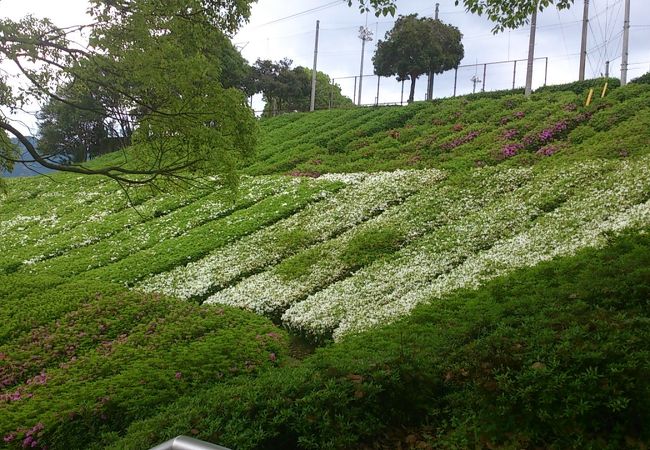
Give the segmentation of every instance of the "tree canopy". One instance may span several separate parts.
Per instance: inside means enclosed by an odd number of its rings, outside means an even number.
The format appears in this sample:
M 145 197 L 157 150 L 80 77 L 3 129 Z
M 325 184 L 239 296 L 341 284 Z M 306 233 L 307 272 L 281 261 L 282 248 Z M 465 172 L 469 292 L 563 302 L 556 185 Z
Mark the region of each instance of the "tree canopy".
M 230 49 L 215 49 L 215 43 L 222 42 L 249 17 L 251 0 L 170 0 L 163 2 L 155 0 L 91 0 L 89 11 L 93 23 L 63 29 L 46 20 L 28 16 L 18 21 L 0 19 L 0 61 L 12 61 L 19 72 L 22 83 L 4 78 L 0 80 L 0 105 L 15 111 L 36 102 L 53 106 L 52 102 L 71 106 L 79 110 L 102 115 L 106 123 L 126 119 L 131 126 L 133 146 L 123 164 L 102 167 L 58 164 L 42 157 L 7 114 L 0 114 L 0 130 L 16 137 L 36 161 L 48 168 L 91 175 L 104 175 L 126 184 L 145 184 L 163 180 L 186 181 L 207 173 L 231 174 L 238 155 L 246 154 L 253 150 L 255 121 L 244 95 L 236 86 L 238 75 L 221 80 L 228 71 L 228 62 L 234 55 Z M 87 93 L 101 92 L 102 97 L 111 99 L 125 116 L 118 116 L 117 110 L 87 103 Z M 0 142 L 0 158 L 6 163 L 15 162 L 9 147 L 3 138 Z M 86 38 L 87 45 L 77 44 L 80 36 Z
M 297 111 L 302 112 L 309 111 L 310 105 L 312 74 L 312 70 L 301 66 L 291 68 L 292 60 L 284 59 L 276 62 L 258 59 L 251 69 L 251 77 L 247 87 L 251 93 L 262 93 L 266 104 L 264 110 L 264 116 L 274 116 L 281 113 Z M 319 71 L 317 76 L 315 109 L 325 109 L 331 106 L 336 108 L 354 105 L 352 100 L 342 95 L 340 86 L 333 84 L 329 76 Z
M 396 11 L 396 0 L 358 0 L 358 4 L 360 12 L 364 13 L 369 11 L 374 10 L 376 16 L 381 16 L 394 15 Z M 347 0 L 349 7 L 353 4 L 354 0 Z
M 385 39 L 378 42 L 377 49 L 373 59 L 375 74 L 382 76 L 397 76 L 398 81 L 411 80 L 409 102 L 413 102 L 414 98 L 416 80 L 423 74 L 431 72 L 438 74 L 458 66 L 464 55 L 464 48 L 461 42 L 462 35 L 456 27 L 442 23 L 441 21 L 428 18 L 418 18 L 416 14 L 399 17 L 391 30 L 386 33 Z
M 535 10 L 542 11 L 551 6 L 556 6 L 557 10 L 567 9 L 572 6 L 575 0 L 518 0 L 514 2 L 511 0 L 455 0 L 455 5 L 463 4 L 467 11 L 475 14 L 482 15 L 484 14 L 495 24 L 492 31 L 496 33 L 508 29 L 515 29 L 527 24 L 530 18 Z

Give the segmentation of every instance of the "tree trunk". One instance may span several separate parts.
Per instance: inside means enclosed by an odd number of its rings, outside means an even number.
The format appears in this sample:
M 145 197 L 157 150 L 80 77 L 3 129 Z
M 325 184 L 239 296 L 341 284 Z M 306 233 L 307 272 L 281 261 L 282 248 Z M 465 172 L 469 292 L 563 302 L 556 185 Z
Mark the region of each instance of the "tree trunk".
M 411 75 L 411 81 L 410 94 L 408 100 L 408 102 L 409 104 L 413 102 L 414 100 L 415 88 L 417 77 Z

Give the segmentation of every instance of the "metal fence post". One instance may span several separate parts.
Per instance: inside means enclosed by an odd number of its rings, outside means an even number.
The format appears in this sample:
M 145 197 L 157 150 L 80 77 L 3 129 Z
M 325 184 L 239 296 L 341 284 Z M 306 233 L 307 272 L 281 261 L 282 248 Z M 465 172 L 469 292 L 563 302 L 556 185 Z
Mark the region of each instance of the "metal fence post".
M 380 77 L 378 74 L 377 79 L 377 89 L 376 102 L 376 106 L 380 105 L 379 104 L 379 100 L 380 84 Z
M 483 76 L 482 87 L 482 92 L 485 92 L 486 78 L 487 64 L 484 64 Z
M 454 86 L 453 97 L 457 96 L 456 95 L 457 87 L 457 82 L 458 68 L 455 68 L 454 82 Z
M 545 72 L 544 85 L 545 87 L 547 83 L 548 71 L 548 57 L 546 57 L 545 60 Z

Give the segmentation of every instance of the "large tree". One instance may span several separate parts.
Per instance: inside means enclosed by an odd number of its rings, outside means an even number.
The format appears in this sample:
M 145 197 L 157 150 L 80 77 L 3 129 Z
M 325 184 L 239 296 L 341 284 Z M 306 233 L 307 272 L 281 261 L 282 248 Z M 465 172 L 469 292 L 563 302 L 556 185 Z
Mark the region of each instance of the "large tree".
M 348 97 L 342 94 L 341 86 L 333 82 L 329 75 L 321 71 L 317 71 L 315 103 L 315 109 L 319 110 L 331 108 L 344 108 L 354 106 L 354 102 Z M 302 71 L 309 82 L 310 91 L 308 95 L 296 100 L 296 110 L 308 112 L 310 108 L 311 93 L 312 69 L 301 66 L 297 66 L 296 70 Z
M 397 76 L 398 81 L 411 80 L 409 103 L 414 100 L 416 80 L 423 74 L 431 72 L 438 74 L 458 66 L 464 55 L 464 49 L 461 41 L 462 35 L 456 27 L 442 23 L 441 21 L 428 18 L 418 18 L 416 14 L 399 17 L 391 30 L 386 33 L 385 39 L 378 42 L 377 49 L 373 59 L 375 74 L 382 76 Z
M 124 143 L 128 143 L 131 133 L 123 134 L 116 125 L 117 121 L 108 121 L 106 111 L 100 90 L 92 91 L 85 89 L 79 90 L 77 85 L 70 83 L 58 89 L 56 93 L 58 97 L 66 99 L 69 103 L 65 103 L 51 99 L 41 110 L 38 116 L 39 140 L 38 148 L 41 153 L 48 156 L 57 155 L 70 162 L 85 162 L 111 148 L 111 138 L 123 138 Z M 81 107 L 71 106 L 71 103 Z
M 251 72 L 251 78 L 249 82 L 249 88 L 252 93 L 262 93 L 264 101 L 266 102 L 265 112 L 269 115 L 276 115 L 281 112 L 285 112 L 289 110 L 291 100 L 306 95 L 309 88 L 306 84 L 304 73 L 298 72 L 291 68 L 292 60 L 286 58 L 276 62 L 269 60 L 264 60 L 258 59 L 252 67 Z
M 262 93 L 265 103 L 264 116 L 273 116 L 287 112 L 304 112 L 309 111 L 311 94 L 312 70 L 301 66 L 291 68 L 292 60 L 284 59 L 276 62 L 269 60 L 258 59 L 251 69 L 251 77 L 247 88 L 253 93 Z M 319 71 L 317 75 L 315 109 L 327 109 L 330 105 L 336 108 L 354 105 L 352 100 L 342 95 L 340 86 L 333 84 L 329 76 Z
M 87 92 L 100 91 L 112 98 L 127 112 L 133 133 L 133 146 L 123 164 L 101 167 L 61 164 L 50 161 L 39 154 L 9 114 L 0 114 L 0 130 L 16 137 L 28 150 L 31 158 L 48 168 L 91 175 L 104 175 L 126 184 L 152 183 L 160 180 L 189 181 L 206 173 L 230 174 L 239 155 L 250 152 L 254 144 L 255 120 L 240 89 L 224 87 L 221 80 L 225 65 L 219 54 L 211 49 L 227 35 L 233 33 L 250 14 L 250 0 L 90 0 L 91 24 L 62 29 L 49 21 L 28 17 L 18 21 L 0 19 L 0 62 L 13 61 L 23 81 L 0 80 L 0 105 L 15 111 L 35 102 L 43 104 L 54 101 L 83 110 L 94 110 L 83 103 L 58 95 L 68 85 Z M 0 143 L 0 158 L 10 162 L 12 149 L 2 139 Z M 118 120 L 113 111 L 106 111 L 108 120 Z M 86 46 L 75 43 L 86 38 Z

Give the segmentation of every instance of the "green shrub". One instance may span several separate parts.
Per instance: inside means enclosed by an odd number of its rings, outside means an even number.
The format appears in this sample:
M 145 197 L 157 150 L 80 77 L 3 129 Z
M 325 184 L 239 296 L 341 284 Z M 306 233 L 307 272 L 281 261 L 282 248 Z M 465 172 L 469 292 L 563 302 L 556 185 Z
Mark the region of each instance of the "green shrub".
M 650 72 L 649 72 L 645 74 L 632 80 L 630 83 L 637 84 L 650 84 Z
M 535 92 L 537 93 L 546 92 L 544 93 L 554 92 L 569 91 L 579 95 L 586 93 L 591 88 L 598 89 L 602 89 L 606 81 L 608 83 L 609 89 L 620 87 L 620 80 L 613 78 L 596 78 L 587 80 L 557 85 L 549 85 L 538 88 Z
M 39 445 L 57 449 L 85 449 L 104 434 L 120 433 L 134 420 L 142 419 L 154 413 L 156 409 L 189 393 L 242 374 L 249 377 L 275 366 L 287 358 L 287 336 L 265 319 L 251 313 L 230 308 L 206 307 L 164 298 L 129 293 L 111 298 L 99 297 L 89 301 L 78 310 L 70 312 L 60 320 L 36 330 L 28 337 L 3 348 L 2 376 L 13 377 L 6 392 L 19 398 L 6 400 L 0 405 L 0 435 L 15 437 L 12 441 L 18 449 L 31 428 L 38 424 L 41 429 L 33 436 Z
M 257 378 L 254 382 L 236 380 L 181 399 L 151 419 L 134 423 L 124 438 L 115 442 L 115 449 L 141 449 L 179 434 L 195 433 L 198 437 L 239 449 L 304 448 L 353 448 L 374 440 L 392 428 L 424 426 L 437 437 L 431 442 L 441 448 L 577 448 L 612 449 L 643 446 L 650 438 L 646 425 L 650 419 L 650 235 L 620 237 L 604 250 L 586 250 L 573 257 L 556 260 L 494 280 L 478 290 L 466 290 L 417 308 L 413 315 L 393 325 L 347 339 L 341 343 L 319 350 L 299 367 L 287 367 Z
M 470 94 L 460 97 L 468 100 L 489 99 L 500 99 L 504 97 L 518 95 L 523 95 L 525 90 L 522 88 L 517 88 L 515 89 L 508 89 L 482 92 Z
M 341 256 L 341 260 L 352 270 L 356 270 L 363 267 L 384 256 L 393 253 L 399 249 L 403 241 L 403 237 L 398 230 L 391 228 L 379 228 L 366 230 L 357 234 L 352 238 Z

